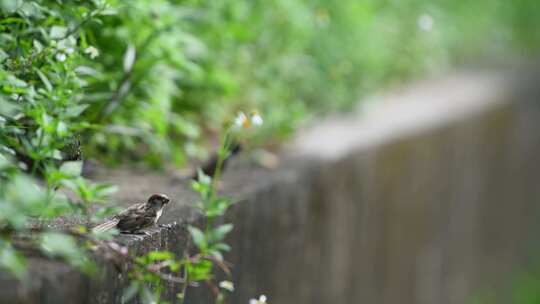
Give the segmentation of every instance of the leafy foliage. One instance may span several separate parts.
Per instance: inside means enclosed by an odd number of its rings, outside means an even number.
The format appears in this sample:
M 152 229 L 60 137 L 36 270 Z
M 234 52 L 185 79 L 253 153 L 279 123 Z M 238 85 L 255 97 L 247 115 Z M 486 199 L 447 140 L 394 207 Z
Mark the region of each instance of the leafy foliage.
M 141 0 L 132 1 L 96 0 L 83 2 L 61 1 L 11 1 L 2 1 L 1 43 L 0 56 L 2 63 L 0 78 L 2 84 L 1 115 L 27 127 L 26 135 L 43 132 L 41 143 L 12 141 L 8 144 L 18 151 L 33 158 L 40 156 L 35 149 L 47 149 L 47 155 L 57 157 L 75 134 L 81 134 L 87 154 L 114 162 L 125 159 L 143 160 L 158 167 L 166 159 L 181 165 L 190 157 L 203 157 L 207 140 L 218 134 L 221 122 L 240 108 L 257 108 L 264 112 L 267 122 L 262 134 L 266 140 L 288 136 L 297 124 L 315 113 L 351 107 L 358 97 L 386 85 L 421 72 L 437 70 L 476 57 L 498 58 L 513 54 L 532 54 L 540 45 L 540 37 L 534 30 L 540 23 L 534 0 L 507 1 L 494 4 L 490 0 L 470 1 L 360 1 L 348 0 L 332 2 L 318 0 L 240 1 L 215 1 Z
M 35 246 L 49 256 L 62 259 L 87 272 L 92 272 L 92 263 L 86 255 L 86 245 L 81 246 L 70 233 L 51 231 L 46 227 L 49 221 L 60 216 L 79 214 L 90 219 L 89 205 L 105 199 L 111 188 L 105 185 L 92 184 L 79 177 L 81 171 L 79 133 L 94 127 L 91 122 L 79 119 L 89 106 L 83 99 L 86 83 L 84 70 L 91 60 L 84 51 L 88 45 L 79 34 L 84 25 L 98 21 L 107 11 L 107 4 L 97 1 L 72 5 L 64 5 L 56 1 L 2 1 L 0 19 L 0 206 L 0 229 L 2 233 L 0 239 L 0 264 L 10 270 L 19 278 L 25 277 L 24 259 L 17 249 L 21 246 Z M 73 188 L 77 198 L 71 199 L 56 190 L 63 187 Z M 14 244 L 12 237 L 17 231 L 29 237 L 29 241 Z M 77 230 L 84 231 L 86 227 L 82 226 Z

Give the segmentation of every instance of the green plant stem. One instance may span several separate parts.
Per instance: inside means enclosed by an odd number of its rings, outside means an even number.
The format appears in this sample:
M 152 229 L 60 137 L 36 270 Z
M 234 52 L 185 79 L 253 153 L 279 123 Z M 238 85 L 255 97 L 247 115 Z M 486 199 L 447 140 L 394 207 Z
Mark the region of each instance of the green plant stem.
M 130 88 L 134 86 L 140 81 L 143 75 L 139 75 L 135 80 L 134 77 L 135 64 L 140 60 L 140 56 L 144 54 L 153 41 L 159 37 L 162 34 L 168 31 L 173 26 L 169 25 L 164 27 L 154 30 L 144 41 L 140 46 L 136 47 L 137 53 L 135 57 L 135 60 L 130 70 L 125 72 L 124 73 L 116 89 L 113 93 L 111 99 L 104 105 L 102 107 L 95 119 L 98 123 L 103 123 L 115 110 L 130 93 L 130 89 L 125 92 L 122 92 L 123 87 L 129 84 Z
M 39 164 L 41 160 L 35 159 L 33 164 L 32 165 L 31 175 L 34 176 L 35 176 L 38 165 Z M 45 130 L 43 128 L 42 131 L 40 134 L 40 136 L 38 142 L 37 149 L 41 149 L 43 143 Z
M 216 169 L 212 178 L 211 193 L 209 197 L 209 201 L 205 205 L 215 200 L 217 195 L 219 180 L 221 176 L 222 167 L 225 160 L 230 152 L 230 143 L 231 139 L 230 130 L 227 130 L 221 141 L 221 143 L 218 152 L 218 159 L 216 165 Z M 213 225 L 213 217 L 207 217 L 207 220 L 205 222 L 205 234 L 207 235 L 209 234 L 209 230 Z
M 186 295 L 186 291 L 189 284 L 189 278 L 187 268 L 185 264 L 184 267 L 184 275 L 182 279 L 184 280 L 182 287 L 182 292 L 181 290 L 182 297 L 180 300 L 179 304 L 184 304 Z M 184 252 L 184 260 L 188 263 L 190 263 L 189 258 L 187 251 L 186 249 Z
M 66 32 L 62 37 L 54 39 L 58 41 L 61 40 L 66 39 L 70 36 L 78 32 L 81 28 L 95 17 L 99 15 L 103 10 L 104 12 L 105 7 L 100 7 L 93 11 L 84 19 L 80 22 L 74 27 Z
M 224 161 L 230 152 L 229 150 L 230 146 L 230 131 L 226 131 L 221 143 L 218 153 L 218 159 L 216 165 L 216 169 L 213 176 L 212 181 L 212 185 L 210 199 L 211 200 L 215 199 L 217 191 L 219 179 L 220 179 L 222 168 Z

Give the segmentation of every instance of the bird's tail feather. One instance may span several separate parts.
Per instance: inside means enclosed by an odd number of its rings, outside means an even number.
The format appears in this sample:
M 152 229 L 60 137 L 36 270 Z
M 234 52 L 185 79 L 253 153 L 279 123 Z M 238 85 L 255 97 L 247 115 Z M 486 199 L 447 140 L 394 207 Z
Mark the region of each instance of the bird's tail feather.
M 110 220 L 94 227 L 92 228 L 92 232 L 97 233 L 99 233 L 107 231 L 113 228 L 117 225 L 119 221 L 115 219 L 114 220 Z

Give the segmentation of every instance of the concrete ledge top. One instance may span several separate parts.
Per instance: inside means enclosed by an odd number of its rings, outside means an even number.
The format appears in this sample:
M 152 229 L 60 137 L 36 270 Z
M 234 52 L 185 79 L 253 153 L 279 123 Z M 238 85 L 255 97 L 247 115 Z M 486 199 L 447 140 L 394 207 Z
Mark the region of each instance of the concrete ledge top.
M 307 157 L 338 159 L 348 153 L 390 141 L 396 138 L 413 134 L 448 124 L 457 119 L 464 119 L 481 111 L 486 107 L 508 101 L 507 97 L 511 86 L 509 73 L 479 72 L 466 72 L 440 78 L 421 81 L 386 94 L 374 97 L 363 103 L 357 113 L 326 119 L 306 131 L 302 132 L 291 145 L 289 153 Z

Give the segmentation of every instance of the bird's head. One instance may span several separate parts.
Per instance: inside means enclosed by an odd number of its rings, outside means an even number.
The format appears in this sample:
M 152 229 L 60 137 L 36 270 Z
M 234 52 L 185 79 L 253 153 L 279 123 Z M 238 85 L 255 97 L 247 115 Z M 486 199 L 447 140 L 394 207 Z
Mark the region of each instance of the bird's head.
M 160 208 L 169 203 L 170 201 L 169 197 L 164 194 L 153 194 L 148 200 L 148 204 L 154 207 L 159 208 Z

